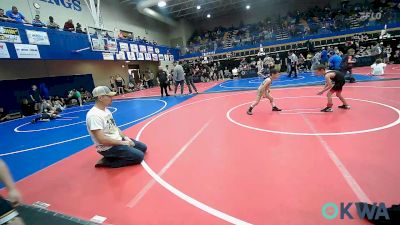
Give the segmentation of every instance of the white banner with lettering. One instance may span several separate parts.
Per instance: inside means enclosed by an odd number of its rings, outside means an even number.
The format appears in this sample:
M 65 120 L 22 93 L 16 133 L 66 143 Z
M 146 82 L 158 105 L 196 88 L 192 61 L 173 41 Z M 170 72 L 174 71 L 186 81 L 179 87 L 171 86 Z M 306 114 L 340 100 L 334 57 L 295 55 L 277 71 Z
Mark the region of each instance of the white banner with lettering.
M 134 52 L 139 52 L 139 48 L 137 44 L 130 44 L 131 51 Z
M 104 52 L 101 54 L 103 55 L 103 59 L 106 60 L 114 60 L 114 53 L 110 53 Z
M 144 60 L 144 54 L 142 53 L 137 53 L 137 59 L 140 60 Z
M 30 30 L 26 30 L 26 33 L 30 44 L 39 45 L 50 45 L 50 43 L 47 32 L 39 31 Z
M 145 60 L 152 61 L 152 57 L 151 53 L 144 53 L 145 57 Z
M 152 54 L 152 57 L 153 61 L 158 61 L 158 54 Z
M 129 44 L 127 43 L 119 42 L 120 47 L 120 51 L 129 52 L 130 51 L 129 48 Z
M 131 52 L 126 52 L 127 54 L 127 59 L 129 60 L 133 60 L 131 61 L 136 60 L 136 58 L 135 53 Z
M 21 44 L 14 44 L 15 48 L 18 58 L 27 59 L 40 59 L 40 53 L 37 45 Z
M 126 60 L 125 53 L 124 51 L 121 51 L 116 54 L 116 59 L 119 60 Z

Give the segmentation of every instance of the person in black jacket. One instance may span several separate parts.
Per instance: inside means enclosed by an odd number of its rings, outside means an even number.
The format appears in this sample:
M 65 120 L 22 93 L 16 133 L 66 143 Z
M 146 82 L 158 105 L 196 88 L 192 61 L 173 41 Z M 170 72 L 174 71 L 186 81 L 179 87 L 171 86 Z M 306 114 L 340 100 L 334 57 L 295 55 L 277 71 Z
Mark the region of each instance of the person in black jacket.
M 186 62 L 183 66 L 186 76 L 185 76 L 187 87 L 188 85 L 189 93 L 192 94 L 192 88 L 193 88 L 197 95 L 198 93 L 197 88 L 195 87 L 193 79 L 193 71 L 190 65 Z
M 169 96 L 167 89 L 168 85 L 168 77 L 167 73 L 163 70 L 162 66 L 159 66 L 159 69 L 157 74 L 157 78 L 160 86 L 161 92 L 161 97 L 164 97 L 164 90 L 166 96 Z

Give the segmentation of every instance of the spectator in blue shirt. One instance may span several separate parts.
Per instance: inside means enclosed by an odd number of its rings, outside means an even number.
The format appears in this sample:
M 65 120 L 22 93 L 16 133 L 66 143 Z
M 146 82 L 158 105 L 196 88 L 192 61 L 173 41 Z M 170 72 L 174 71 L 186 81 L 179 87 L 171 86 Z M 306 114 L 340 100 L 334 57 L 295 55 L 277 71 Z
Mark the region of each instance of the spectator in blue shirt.
M 24 16 L 20 13 L 19 13 L 17 8 L 16 6 L 12 6 L 12 10 L 10 10 L 6 12 L 6 16 L 10 17 L 9 18 L 13 19 L 18 23 L 27 23 Z
M 341 66 L 342 58 L 334 52 L 332 52 L 330 53 L 331 57 L 329 59 L 329 69 L 334 70 L 340 70 L 341 68 Z
M 32 24 L 33 26 L 42 27 L 47 26 L 40 20 L 40 16 L 39 15 L 35 15 L 35 17 L 33 21 L 32 20 Z

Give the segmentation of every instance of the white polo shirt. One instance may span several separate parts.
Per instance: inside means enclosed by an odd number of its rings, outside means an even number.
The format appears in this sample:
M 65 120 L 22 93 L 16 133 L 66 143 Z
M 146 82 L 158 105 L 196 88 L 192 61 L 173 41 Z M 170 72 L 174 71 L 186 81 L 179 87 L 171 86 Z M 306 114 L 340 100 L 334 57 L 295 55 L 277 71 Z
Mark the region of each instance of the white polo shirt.
M 119 130 L 116 124 L 111 112 L 106 108 L 105 110 L 102 110 L 94 106 L 93 108 L 89 110 L 86 116 L 86 121 L 87 129 L 93 141 L 96 145 L 97 151 L 105 151 L 111 148 L 113 146 L 105 146 L 100 144 L 93 135 L 91 131 L 96 130 L 102 130 L 105 136 L 115 140 L 122 140 L 122 138 L 120 134 L 119 135 Z

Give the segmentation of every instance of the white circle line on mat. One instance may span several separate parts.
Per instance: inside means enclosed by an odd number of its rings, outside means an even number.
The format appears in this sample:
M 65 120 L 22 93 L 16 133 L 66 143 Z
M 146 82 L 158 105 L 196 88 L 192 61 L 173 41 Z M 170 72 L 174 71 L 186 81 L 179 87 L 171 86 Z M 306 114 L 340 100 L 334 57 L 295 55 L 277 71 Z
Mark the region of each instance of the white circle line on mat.
M 379 105 L 390 109 L 396 112 L 399 117 L 394 121 L 389 124 L 382 126 L 374 128 L 362 130 L 355 131 L 341 132 L 337 132 L 315 133 L 295 132 L 291 132 L 272 130 L 260 128 L 255 127 L 243 124 L 231 118 L 231 114 L 234 110 L 244 105 L 248 105 L 253 102 L 248 102 L 240 104 L 231 108 L 231 109 L 227 111 L 226 116 L 229 121 L 237 125 L 245 128 L 254 130 L 259 131 L 272 133 L 288 135 L 311 136 L 327 136 L 348 135 L 359 134 L 379 131 L 393 127 L 400 123 L 400 110 L 392 106 L 385 104 L 373 101 L 361 99 L 351 98 L 345 98 L 351 100 L 365 102 Z M 298 96 L 294 97 L 289 97 L 275 98 L 280 99 L 313 98 L 323 98 L 318 96 Z

